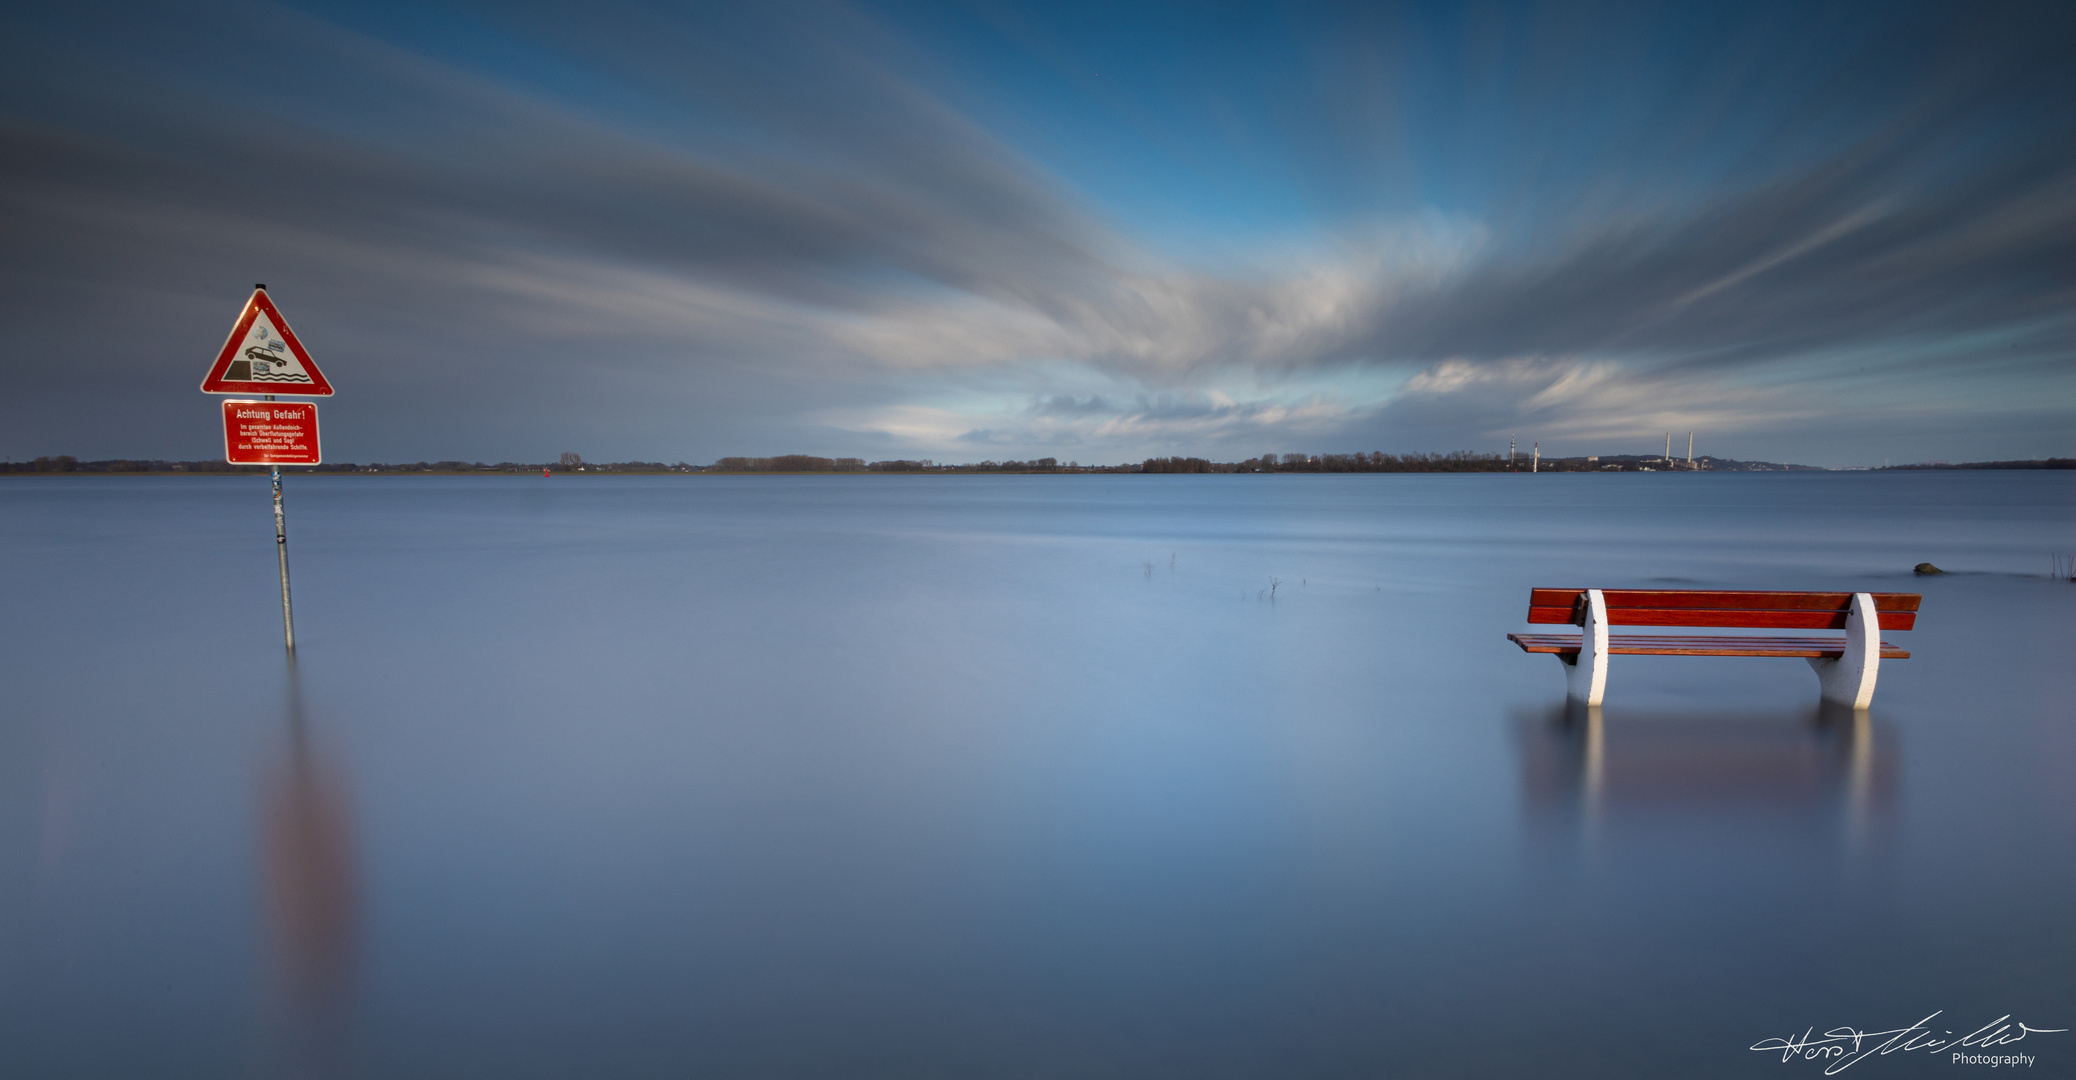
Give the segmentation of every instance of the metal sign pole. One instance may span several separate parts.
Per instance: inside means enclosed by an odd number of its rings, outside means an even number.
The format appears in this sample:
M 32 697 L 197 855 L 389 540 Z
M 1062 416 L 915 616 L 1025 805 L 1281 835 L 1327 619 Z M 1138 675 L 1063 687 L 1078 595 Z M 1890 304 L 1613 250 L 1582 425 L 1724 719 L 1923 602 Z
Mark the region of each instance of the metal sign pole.
M 286 550 L 285 523 L 282 497 L 281 476 L 278 465 L 272 471 L 272 487 L 278 558 L 286 649 L 292 655 L 295 649 L 295 642 L 291 604 L 289 571 Z
M 277 549 L 286 649 L 292 658 L 295 650 L 288 561 L 286 551 L 285 521 L 280 468 L 276 464 L 272 469 L 272 489 L 274 520 L 276 528 Z M 273 401 L 273 395 L 267 395 L 266 400 Z

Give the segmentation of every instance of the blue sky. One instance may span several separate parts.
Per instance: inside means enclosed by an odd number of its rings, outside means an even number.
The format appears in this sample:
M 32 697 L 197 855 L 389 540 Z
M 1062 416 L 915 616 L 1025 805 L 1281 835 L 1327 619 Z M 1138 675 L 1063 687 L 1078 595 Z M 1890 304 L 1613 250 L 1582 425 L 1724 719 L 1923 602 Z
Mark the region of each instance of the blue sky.
M 596 460 L 708 461 L 729 453 L 1119 462 L 1156 454 L 1503 449 L 1510 434 L 1555 453 L 1650 453 L 1674 429 L 1715 455 L 1840 465 L 2072 455 L 2076 390 L 2076 10 L 2063 5 L 640 5 L 88 5 L 8 15 L 0 51 L 0 455 L 211 457 L 219 447 L 212 405 L 193 389 L 253 282 L 262 280 L 340 391 L 323 409 L 332 460 L 543 460 L 570 449 Z

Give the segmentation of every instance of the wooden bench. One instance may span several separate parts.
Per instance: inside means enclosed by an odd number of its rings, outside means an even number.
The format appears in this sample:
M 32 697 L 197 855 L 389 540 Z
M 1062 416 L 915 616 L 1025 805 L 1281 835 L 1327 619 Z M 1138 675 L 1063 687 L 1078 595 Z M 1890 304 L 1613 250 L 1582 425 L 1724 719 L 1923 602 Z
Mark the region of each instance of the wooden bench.
M 1580 625 L 1583 634 L 1519 633 L 1507 635 L 1526 652 L 1554 654 L 1566 667 L 1569 698 L 1590 706 L 1603 703 L 1609 655 L 1805 657 L 1819 676 L 1823 701 L 1865 710 L 1871 701 L 1881 659 L 1907 659 L 1911 653 L 1880 639 L 1880 630 L 1912 630 L 1921 595 L 1902 593 L 1789 592 L 1714 590 L 1620 590 L 1533 588 L 1528 623 Z M 1774 630 L 1845 630 L 1845 636 L 1725 636 L 1664 633 L 1610 635 L 1609 626 L 1645 626 L 1675 628 L 1752 628 Z

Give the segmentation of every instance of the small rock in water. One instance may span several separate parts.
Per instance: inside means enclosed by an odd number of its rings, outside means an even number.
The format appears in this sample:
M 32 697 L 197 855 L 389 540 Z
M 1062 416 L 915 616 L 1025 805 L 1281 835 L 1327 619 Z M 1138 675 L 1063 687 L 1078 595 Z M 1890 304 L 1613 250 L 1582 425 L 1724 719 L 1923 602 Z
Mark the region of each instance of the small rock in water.
M 1914 573 L 1918 575 L 1934 575 L 1947 573 L 1929 562 L 1921 562 L 1914 567 Z

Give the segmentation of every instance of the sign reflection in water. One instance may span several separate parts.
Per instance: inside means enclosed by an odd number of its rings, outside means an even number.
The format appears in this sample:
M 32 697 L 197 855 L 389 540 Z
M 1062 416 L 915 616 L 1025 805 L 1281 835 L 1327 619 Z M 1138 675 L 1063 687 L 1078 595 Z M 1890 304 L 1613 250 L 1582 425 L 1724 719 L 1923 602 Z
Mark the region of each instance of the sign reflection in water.
M 341 774 L 318 750 L 306 713 L 293 659 L 289 660 L 285 758 L 276 763 L 268 780 L 260 833 L 264 847 L 262 862 L 276 1000 L 278 1050 L 304 1072 L 341 1061 L 352 1006 L 357 947 L 359 889 L 350 796 Z

